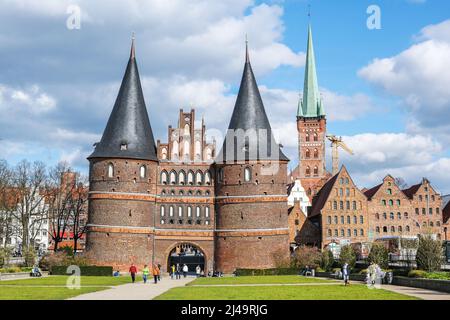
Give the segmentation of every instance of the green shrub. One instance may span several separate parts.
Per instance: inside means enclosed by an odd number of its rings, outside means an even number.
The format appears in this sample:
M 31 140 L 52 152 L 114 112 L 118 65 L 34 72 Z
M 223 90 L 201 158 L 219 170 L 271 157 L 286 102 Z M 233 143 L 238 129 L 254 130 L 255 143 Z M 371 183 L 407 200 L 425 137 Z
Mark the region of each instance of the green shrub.
M 427 273 L 426 278 L 429 279 L 446 280 L 450 280 L 450 272 L 430 272 L 432 273 Z
M 367 273 L 367 269 L 363 269 L 359 271 L 359 274 L 362 275 L 366 275 Z
M 113 267 L 111 266 L 80 266 L 81 277 L 82 276 L 112 276 L 113 272 Z M 52 275 L 68 275 L 67 270 L 68 266 L 52 266 L 50 273 Z
M 377 264 L 382 268 L 387 268 L 388 266 L 389 255 L 388 251 L 384 245 L 385 244 L 375 242 L 372 246 L 368 257 L 368 261 Z
M 408 273 L 408 277 L 415 278 L 426 278 L 427 274 L 427 272 L 422 270 L 412 270 Z
M 55 251 L 58 252 L 63 252 L 68 256 L 73 256 L 73 248 L 69 246 L 65 245 L 65 246 L 60 247 Z
M 305 268 L 307 265 L 311 268 L 315 268 L 321 264 L 321 257 L 322 257 L 321 253 L 317 247 L 301 246 L 294 251 L 292 259 L 292 267 L 300 269 Z
M 334 263 L 334 258 L 333 254 L 330 250 L 326 250 L 321 253 L 321 260 L 320 265 L 321 269 L 325 270 L 326 271 L 330 271 Z
M 22 253 L 22 255 L 24 259 L 24 263 L 26 267 L 33 267 L 36 261 L 36 253 L 33 247 L 30 246 L 30 247 L 24 249 Z
M 356 260 L 356 254 L 353 247 L 349 245 L 347 245 L 342 247 L 340 252 L 339 259 L 340 265 L 342 266 L 346 263 L 348 264 L 349 268 L 350 269 L 351 269 L 355 266 Z
M 419 245 L 417 250 L 416 259 L 417 265 L 419 269 L 424 270 L 431 272 L 439 270 L 441 266 L 442 260 L 442 246 L 440 240 L 433 240 L 430 236 L 424 235 L 419 238 Z

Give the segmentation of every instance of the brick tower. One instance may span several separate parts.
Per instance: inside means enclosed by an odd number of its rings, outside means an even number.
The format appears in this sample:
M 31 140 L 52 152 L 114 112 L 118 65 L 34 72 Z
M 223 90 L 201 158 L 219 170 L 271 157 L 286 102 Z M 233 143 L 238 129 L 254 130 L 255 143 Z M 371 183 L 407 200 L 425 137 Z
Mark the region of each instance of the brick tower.
M 117 268 L 124 269 L 132 262 L 141 265 L 151 263 L 154 243 L 154 219 L 157 167 L 158 163 L 154 139 L 145 104 L 135 57 L 134 39 L 133 41 L 129 60 L 115 104 L 100 142 L 96 144 L 94 152 L 87 158 L 90 162 L 89 187 L 89 209 L 86 254 L 95 264 L 111 265 Z
M 299 151 L 299 165 L 296 174 L 296 178 L 299 178 L 310 199 L 316 194 L 325 183 L 330 176 L 325 167 L 325 149 L 326 127 L 326 118 L 322 99 L 319 92 L 313 45 L 311 26 L 309 26 L 308 33 L 307 56 L 306 60 L 303 96 L 298 105 L 297 118 L 298 141 Z
M 217 178 L 216 183 L 216 218 L 215 269 L 228 273 L 233 271 L 237 268 L 272 268 L 280 261 L 289 257 L 288 229 L 288 221 L 286 197 L 287 164 L 289 160 L 280 149 L 279 145 L 275 142 L 251 66 L 247 47 L 246 58 L 243 74 L 237 99 L 222 149 L 216 159 Z

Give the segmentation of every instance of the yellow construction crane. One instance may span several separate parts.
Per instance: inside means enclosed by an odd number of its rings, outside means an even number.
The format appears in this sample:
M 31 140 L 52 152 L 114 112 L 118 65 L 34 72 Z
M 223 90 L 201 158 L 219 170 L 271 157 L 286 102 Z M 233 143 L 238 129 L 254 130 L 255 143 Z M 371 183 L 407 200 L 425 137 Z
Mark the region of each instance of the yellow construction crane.
M 334 135 L 326 135 L 327 139 L 331 142 L 332 152 L 332 174 L 334 175 L 338 173 L 339 169 L 339 160 L 338 147 L 340 147 L 352 155 L 354 154 L 352 150 L 342 141 L 342 137 L 338 137 Z

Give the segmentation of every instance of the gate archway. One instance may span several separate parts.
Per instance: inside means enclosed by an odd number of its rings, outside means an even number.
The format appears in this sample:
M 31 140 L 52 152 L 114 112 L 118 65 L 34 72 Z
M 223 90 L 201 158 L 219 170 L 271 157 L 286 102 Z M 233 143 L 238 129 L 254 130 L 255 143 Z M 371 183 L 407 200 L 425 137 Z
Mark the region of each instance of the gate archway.
M 171 270 L 171 266 L 179 264 L 181 269 L 185 263 L 188 267 L 188 274 L 196 274 L 196 267 L 200 266 L 201 270 L 206 273 L 206 258 L 204 253 L 202 249 L 198 246 L 194 244 L 190 243 L 179 243 L 171 250 L 168 256 L 168 261 L 167 266 L 169 273 Z

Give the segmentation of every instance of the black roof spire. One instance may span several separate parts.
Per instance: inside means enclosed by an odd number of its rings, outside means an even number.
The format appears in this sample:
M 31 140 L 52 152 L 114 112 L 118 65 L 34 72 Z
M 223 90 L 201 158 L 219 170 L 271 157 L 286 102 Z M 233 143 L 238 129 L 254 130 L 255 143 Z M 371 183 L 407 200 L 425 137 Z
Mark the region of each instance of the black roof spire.
M 134 34 L 133 34 L 129 60 L 121 86 L 112 111 L 100 142 L 96 144 L 94 152 L 87 158 L 121 158 L 130 159 L 157 160 L 155 143 L 144 99 L 135 57 L 135 51 Z
M 246 47 L 245 64 L 238 94 L 231 119 L 221 152 L 217 155 L 216 162 L 238 160 L 236 161 L 249 160 L 282 160 L 289 161 L 289 159 L 284 155 L 279 146 L 275 141 L 269 121 L 267 117 L 263 103 L 250 62 L 247 37 L 246 38 Z M 226 150 L 230 150 L 234 145 L 234 151 L 233 155 L 226 155 Z M 239 131 L 245 131 L 245 136 L 243 140 L 239 135 Z

